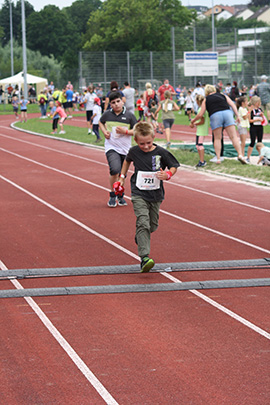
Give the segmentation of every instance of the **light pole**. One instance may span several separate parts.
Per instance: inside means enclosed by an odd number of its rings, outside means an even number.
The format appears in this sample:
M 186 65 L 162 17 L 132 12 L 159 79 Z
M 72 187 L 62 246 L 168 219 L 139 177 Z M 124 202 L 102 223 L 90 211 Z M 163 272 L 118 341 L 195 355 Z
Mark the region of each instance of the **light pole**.
M 14 68 L 13 51 L 13 30 L 12 7 L 12 1 L 9 2 L 10 14 L 10 41 L 11 59 L 11 76 L 15 75 L 14 74 Z
M 22 37 L 23 57 L 23 65 L 24 85 L 24 98 L 27 99 L 27 95 L 28 91 L 27 86 L 27 65 L 26 46 L 26 38 L 25 19 L 25 13 L 24 0 L 21 0 L 21 4 L 22 24 Z
M 215 44 L 215 28 L 214 11 L 214 1 L 212 0 L 212 52 L 215 52 L 216 49 Z M 215 76 L 213 76 L 213 84 L 215 84 Z

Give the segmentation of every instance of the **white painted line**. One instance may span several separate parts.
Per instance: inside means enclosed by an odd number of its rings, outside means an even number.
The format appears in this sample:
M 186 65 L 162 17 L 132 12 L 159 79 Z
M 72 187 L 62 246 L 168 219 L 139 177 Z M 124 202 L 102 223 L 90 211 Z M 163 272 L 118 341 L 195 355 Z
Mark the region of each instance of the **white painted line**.
M 172 181 L 171 184 L 173 184 L 178 187 L 179 187 L 196 192 L 212 197 L 237 204 L 240 205 L 257 210 L 264 211 L 262 212 L 270 213 L 270 210 L 262 208 L 246 203 L 245 203 L 238 201 L 225 197 L 218 195 L 212 194 L 212 193 L 201 190 L 196 189 L 191 187 L 180 184 L 178 184 Z
M 93 234 L 99 238 L 113 246 L 117 249 L 123 252 L 137 260 L 140 261 L 140 257 L 104 236 L 88 227 L 87 226 L 61 211 L 23 188 L 15 183 L 1 176 L 0 177 L 4 180 L 23 192 L 24 192 L 33 198 L 59 214 L 70 220 L 87 231 Z M 200 298 L 203 299 L 211 305 L 213 305 L 219 309 L 225 308 L 227 312 L 225 312 L 236 320 L 240 322 L 240 319 L 244 319 L 233 312 L 227 309 L 208 297 L 203 295 L 203 294 L 193 290 L 188 290 Z M 160 275 L 161 274 L 169 279 L 174 282 L 181 282 L 181 281 L 167 273 L 161 271 Z M 248 321 L 246 321 L 245 325 L 253 330 L 258 333 L 261 329 L 254 325 Z M 267 332 L 263 331 L 264 332 L 263 337 L 269 338 Z
M 67 341 L 63 336 L 57 329 L 41 309 L 31 297 L 24 297 L 25 300 L 35 313 L 47 329 L 55 339 L 84 376 L 95 389 L 101 397 L 102 397 L 106 404 L 115 405 L 119 405 L 116 401 L 97 378 L 94 374 L 83 361 Z M 10 280 L 16 289 L 24 289 L 22 285 L 16 280 Z M 8 270 L 2 261 L 0 261 L 0 267 L 2 271 Z
M 160 212 L 164 214 L 172 217 L 176 219 L 180 220 L 189 224 L 200 228 L 218 235 L 223 237 L 234 241 L 250 247 L 261 251 L 265 253 L 270 254 L 270 250 L 265 249 L 261 247 L 245 241 L 241 239 L 231 236 L 222 232 L 216 230 L 197 223 L 184 218 L 172 213 L 160 209 Z
M 265 253 L 269 253 L 270 255 L 270 250 L 265 249 L 259 246 L 252 244 L 241 239 L 237 238 L 216 230 L 197 223 L 164 210 L 160 209 L 160 213 L 170 216 L 176 219 L 189 224 L 200 228 L 218 235 L 229 239 L 234 241 L 259 250 Z M 46 165 L 25 157 L 17 154 L 13 152 L 8 151 L 0 147 L 0 150 L 13 155 L 20 158 L 41 166 L 64 175 L 75 179 L 91 185 L 95 187 L 99 188 L 105 191 L 110 191 L 106 188 L 97 184 L 73 175 L 68 173 Z M 132 199 L 125 194 L 125 198 L 130 200 Z M 9 180 L 8 180 L 3 177 L 6 181 L 10 181 Z
M 201 190 L 200 190 L 190 187 L 177 183 L 172 180 L 167 184 L 191 190 L 192 191 L 204 194 L 212 197 L 230 202 L 257 210 L 265 212 L 270 213 L 270 210 L 265 209 L 260 207 L 245 203 L 225 197 Z M 105 163 L 92 159 L 84 157 L 67 152 L 41 145 L 31 142 L 15 138 L 11 136 L 3 135 L 5 134 L 0 134 L 0 136 L 2 136 L 10 139 L 14 141 L 25 143 L 38 147 L 45 149 L 51 150 L 55 152 L 74 157 L 80 159 L 95 163 L 96 164 L 102 165 L 108 167 L 107 163 Z M 13 153 L 4 149 L 1 150 L 11 153 Z M 133 173 L 133 170 L 129 170 L 130 173 Z M 22 158 L 24 157 L 20 155 L 19 155 L 16 155 Z M 32 161 L 37 164 L 39 163 L 34 161 Z M 211 174 L 217 174 L 211 172 Z
M 259 327 L 233 312 L 217 302 L 203 294 L 195 290 L 189 290 L 191 293 L 202 299 L 211 305 L 215 307 L 224 313 L 228 315 L 239 322 L 248 327 L 257 333 L 270 340 L 270 334 Z M 162 273 L 163 275 L 175 283 L 182 283 L 180 280 L 167 273 Z

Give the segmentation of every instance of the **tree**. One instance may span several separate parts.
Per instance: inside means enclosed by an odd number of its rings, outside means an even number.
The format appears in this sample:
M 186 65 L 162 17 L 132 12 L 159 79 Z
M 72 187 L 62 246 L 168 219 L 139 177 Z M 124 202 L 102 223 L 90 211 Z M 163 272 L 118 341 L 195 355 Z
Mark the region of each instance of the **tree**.
M 0 11 L 0 26 L 3 28 L 4 34 L 1 41 L 3 46 L 7 44 L 10 40 L 10 4 L 9 0 L 5 0 L 3 5 Z M 19 0 L 15 6 L 13 2 L 11 3 L 12 7 L 12 11 L 13 33 L 13 37 L 15 40 L 20 39 L 22 35 L 21 30 L 21 1 Z M 29 17 L 34 11 L 33 6 L 27 1 L 25 1 L 25 18 Z
M 88 22 L 88 28 L 84 38 L 84 49 L 93 51 L 95 50 L 134 51 L 167 50 L 171 48 L 171 26 L 177 26 L 184 27 L 190 24 L 195 17 L 195 13 L 182 6 L 179 0 L 149 0 L 147 3 L 143 0 L 107 0 L 97 12 L 92 13 Z
M 76 0 L 78 1 L 74 1 L 70 7 L 65 7 L 64 10 L 72 21 L 76 27 L 76 30 L 80 33 L 85 33 L 87 28 L 87 22 L 91 14 L 95 11 L 99 9 L 102 3 L 100 0 Z
M 28 73 L 35 75 L 45 77 L 49 80 L 53 80 L 57 84 L 62 75 L 63 66 L 55 60 L 53 56 L 49 57 L 41 55 L 39 51 L 35 52 L 27 49 L 27 67 Z M 0 47 L 0 77 L 2 78 L 10 76 L 11 72 L 10 53 L 10 44 L 8 44 L 4 47 Z M 14 63 L 14 70 L 15 74 L 21 71 L 23 66 L 22 55 L 22 48 L 16 40 L 13 45 Z
M 39 50 L 42 55 L 46 55 L 48 56 L 52 54 L 60 61 L 62 61 L 70 55 L 70 58 L 68 62 L 73 61 L 76 67 L 78 62 L 77 54 L 80 41 L 80 37 L 76 30 L 76 28 L 72 21 L 70 20 L 65 11 L 61 11 L 58 7 L 51 5 L 44 7 L 41 11 L 32 13 L 27 20 L 27 28 L 26 32 L 27 36 L 27 44 L 30 49 L 35 50 Z M 74 53 L 76 56 L 74 59 Z

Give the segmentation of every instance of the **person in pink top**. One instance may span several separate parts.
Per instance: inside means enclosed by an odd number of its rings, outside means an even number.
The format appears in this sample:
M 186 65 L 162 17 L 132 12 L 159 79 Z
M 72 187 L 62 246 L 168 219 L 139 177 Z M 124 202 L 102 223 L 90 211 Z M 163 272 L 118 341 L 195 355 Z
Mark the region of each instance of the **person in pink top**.
M 165 99 L 164 93 L 168 90 L 171 94 L 171 98 L 172 100 L 172 96 L 176 95 L 176 93 L 173 87 L 169 84 L 169 80 L 167 79 L 165 79 L 163 85 L 160 86 L 158 90 L 158 94 L 160 102 L 161 101 Z
M 67 117 L 67 115 L 64 110 L 61 106 L 61 103 L 58 101 L 56 101 L 56 109 L 52 116 L 52 119 L 57 113 L 60 117 L 59 124 L 61 130 L 60 130 L 59 134 L 65 134 L 66 132 L 64 130 L 63 124 Z

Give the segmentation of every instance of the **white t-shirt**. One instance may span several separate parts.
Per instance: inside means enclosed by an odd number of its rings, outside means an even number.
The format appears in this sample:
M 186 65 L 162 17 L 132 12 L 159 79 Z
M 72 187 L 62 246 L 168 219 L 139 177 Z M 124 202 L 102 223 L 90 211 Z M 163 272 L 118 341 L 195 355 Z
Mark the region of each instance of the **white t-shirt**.
M 240 121 L 240 126 L 243 128 L 249 128 L 250 126 L 249 120 L 248 117 L 245 119 L 242 117 L 248 115 L 248 111 L 247 108 L 239 107 L 239 112 L 238 110 Z
M 93 115 L 95 115 L 93 119 L 93 124 L 96 125 L 98 124 L 101 116 L 101 107 L 99 105 L 95 104 L 93 108 Z
M 84 98 L 84 99 L 86 102 L 86 111 L 93 111 L 94 105 L 94 100 L 97 96 L 96 93 L 92 92 L 94 93 L 87 92 Z

